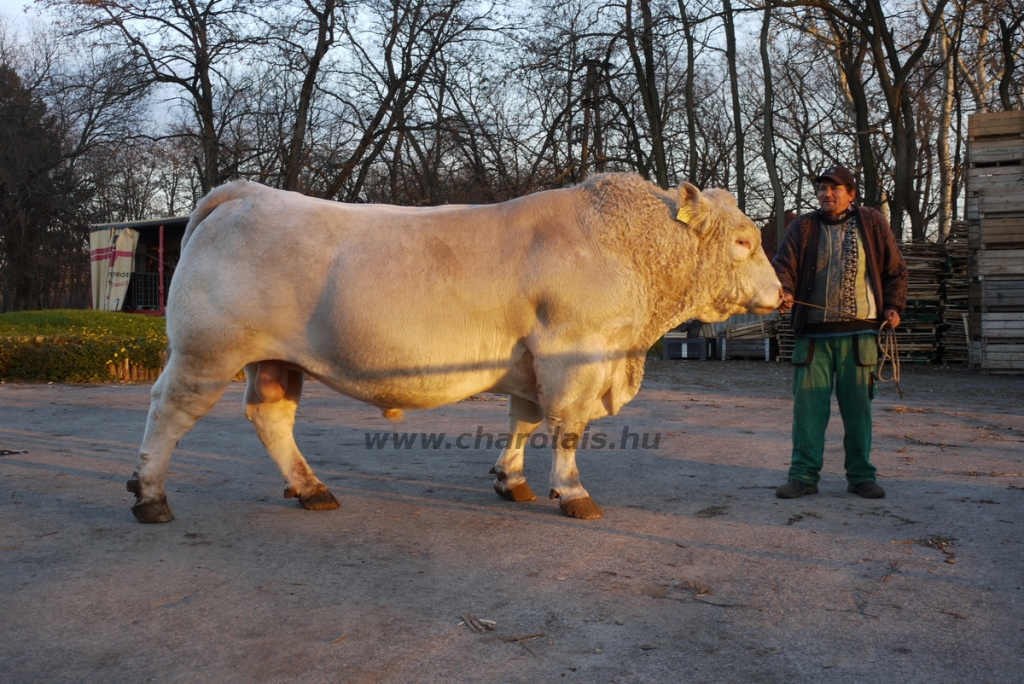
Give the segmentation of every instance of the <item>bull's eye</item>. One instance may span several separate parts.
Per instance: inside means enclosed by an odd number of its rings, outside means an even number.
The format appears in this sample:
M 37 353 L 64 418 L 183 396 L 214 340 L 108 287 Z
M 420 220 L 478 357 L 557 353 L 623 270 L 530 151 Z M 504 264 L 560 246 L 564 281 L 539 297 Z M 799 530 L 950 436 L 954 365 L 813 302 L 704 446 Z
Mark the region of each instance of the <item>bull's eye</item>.
M 743 261 L 749 258 L 753 251 L 753 243 L 751 239 L 746 237 L 739 237 L 734 240 L 730 250 L 732 257 L 738 261 Z

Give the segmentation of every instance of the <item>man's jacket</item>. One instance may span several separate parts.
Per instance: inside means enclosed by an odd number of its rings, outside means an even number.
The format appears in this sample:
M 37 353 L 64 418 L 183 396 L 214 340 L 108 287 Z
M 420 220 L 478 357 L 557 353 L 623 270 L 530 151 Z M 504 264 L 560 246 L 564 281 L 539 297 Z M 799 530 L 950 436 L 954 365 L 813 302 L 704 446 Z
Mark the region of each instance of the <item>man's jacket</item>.
M 877 309 L 882 315 L 888 310 L 902 312 L 906 305 L 908 272 L 894 235 L 884 216 L 878 210 L 854 205 L 853 207 L 867 258 L 866 274 L 876 299 Z M 817 257 L 821 231 L 818 220 L 818 210 L 799 216 L 791 222 L 772 262 L 784 291 L 790 293 L 799 301 L 809 302 L 817 268 Z M 799 336 L 806 321 L 808 308 L 797 303 L 793 308 L 792 323 L 795 336 Z

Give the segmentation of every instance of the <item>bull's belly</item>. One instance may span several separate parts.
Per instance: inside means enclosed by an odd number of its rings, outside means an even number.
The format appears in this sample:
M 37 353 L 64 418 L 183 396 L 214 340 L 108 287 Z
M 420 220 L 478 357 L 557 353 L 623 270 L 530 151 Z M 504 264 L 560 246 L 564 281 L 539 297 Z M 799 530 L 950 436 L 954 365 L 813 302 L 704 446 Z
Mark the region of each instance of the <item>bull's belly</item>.
M 367 320 L 364 316 L 346 320 L 326 334 L 314 334 L 307 338 L 312 343 L 308 348 L 314 357 L 309 364 L 303 364 L 313 375 L 337 391 L 382 408 L 425 409 L 460 401 L 470 396 L 502 386 L 526 384 L 532 389 L 535 385 L 534 369 L 523 338 L 510 334 L 496 335 L 497 325 L 469 326 L 463 318 L 439 315 Z
M 336 372 L 329 374 L 311 372 L 313 376 L 335 391 L 384 409 L 428 409 L 460 401 L 479 393 L 489 391 L 503 384 L 509 374 L 508 370 L 428 372 L 420 374 L 401 374 L 385 371 L 368 371 L 364 369 L 351 369 L 347 372 Z

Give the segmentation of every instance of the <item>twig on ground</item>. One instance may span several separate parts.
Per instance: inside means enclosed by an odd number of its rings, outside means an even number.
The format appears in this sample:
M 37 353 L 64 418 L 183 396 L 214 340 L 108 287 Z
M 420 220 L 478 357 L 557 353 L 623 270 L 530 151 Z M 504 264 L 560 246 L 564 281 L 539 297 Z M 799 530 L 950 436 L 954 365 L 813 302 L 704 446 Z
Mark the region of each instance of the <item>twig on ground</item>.
M 468 612 L 462 612 L 460 615 L 464 622 L 459 623 L 459 625 L 465 624 L 469 629 L 475 633 L 481 633 L 495 629 L 497 623 L 493 621 L 476 617 Z
M 499 637 L 504 642 L 511 643 L 515 643 L 521 646 L 533 655 L 536 656 L 536 655 L 525 642 L 528 641 L 533 640 L 547 636 L 544 632 L 516 637 Z

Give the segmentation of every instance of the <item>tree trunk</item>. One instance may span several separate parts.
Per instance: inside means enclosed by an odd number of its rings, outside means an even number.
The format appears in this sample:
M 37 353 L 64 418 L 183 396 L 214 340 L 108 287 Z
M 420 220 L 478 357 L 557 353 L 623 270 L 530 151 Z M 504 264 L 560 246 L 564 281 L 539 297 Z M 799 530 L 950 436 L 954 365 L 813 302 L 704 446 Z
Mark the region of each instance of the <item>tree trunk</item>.
M 697 123 L 696 119 L 695 92 L 695 39 L 693 33 L 693 23 L 688 13 L 686 4 L 684 0 L 678 0 L 686 45 L 686 56 L 687 62 L 685 84 L 685 100 L 684 107 L 686 122 L 688 145 L 688 166 L 686 173 L 688 181 L 698 183 L 698 172 Z
M 939 56 L 942 62 L 938 128 L 938 138 L 937 151 L 939 174 L 938 239 L 940 243 L 945 241 L 950 229 L 952 220 L 951 209 L 953 183 L 949 142 L 954 93 L 954 65 L 951 53 L 951 39 L 944 25 L 938 36 L 938 46 Z
M 1016 93 L 1016 104 L 1010 94 L 1013 88 L 1016 65 L 1016 58 L 1020 51 L 1018 47 L 1013 44 L 1014 35 L 1024 22 L 1024 16 L 1018 16 L 1009 24 L 1003 16 L 999 16 L 998 21 L 1000 30 L 999 37 L 1000 49 L 1003 59 L 1003 71 L 999 83 L 1000 100 L 1005 111 L 1011 111 L 1021 104 L 1021 95 L 1018 89 Z
M 651 159 L 653 163 L 654 181 L 663 188 L 668 188 L 668 168 L 663 129 L 661 106 L 658 89 L 656 67 L 653 49 L 653 17 L 651 11 L 651 0 L 638 0 L 642 23 L 639 36 L 634 28 L 632 17 L 633 0 L 627 0 L 625 11 L 626 31 L 626 38 L 651 137 Z
M 746 212 L 746 197 L 745 164 L 744 156 L 745 150 L 745 138 L 738 84 L 736 45 L 736 39 L 731 0 L 723 0 L 723 18 L 726 36 L 726 54 L 732 101 L 732 114 L 736 151 L 735 158 L 736 180 L 736 195 L 738 207 L 742 211 Z
M 324 58 L 334 41 L 335 10 L 336 0 L 325 0 L 323 11 L 316 11 L 311 3 L 307 6 L 317 19 L 317 38 L 313 53 L 308 60 L 306 71 L 299 94 L 295 117 L 290 136 L 289 144 L 284 163 L 282 188 L 286 190 L 300 191 L 299 180 L 303 159 L 302 153 L 308 125 L 310 105 L 319 75 L 320 67 Z
M 773 214 L 775 226 L 776 245 L 781 245 L 786 228 L 785 215 L 785 202 L 783 188 L 776 165 L 774 139 L 774 94 L 772 72 L 768 44 L 769 29 L 771 21 L 771 8 L 767 5 L 764 10 L 763 19 L 760 35 L 760 52 L 764 81 L 763 154 L 766 167 L 773 193 Z

